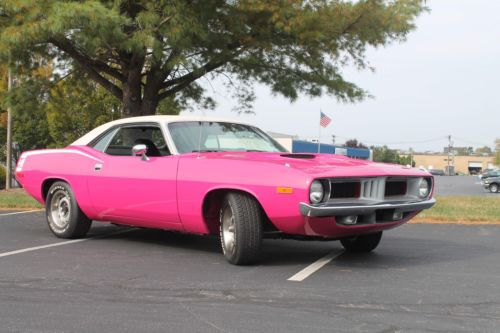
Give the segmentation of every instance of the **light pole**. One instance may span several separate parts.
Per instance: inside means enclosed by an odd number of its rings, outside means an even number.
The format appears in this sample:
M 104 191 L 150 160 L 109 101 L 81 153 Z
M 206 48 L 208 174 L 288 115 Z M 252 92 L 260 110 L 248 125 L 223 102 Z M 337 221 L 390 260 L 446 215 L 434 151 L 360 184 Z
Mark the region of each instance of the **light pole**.
M 7 146 L 6 153 L 6 181 L 5 188 L 10 190 L 11 186 L 11 180 L 12 176 L 11 175 L 12 161 L 11 156 L 12 158 L 12 123 L 12 112 L 10 104 L 7 109 L 7 138 L 6 142 Z M 8 72 L 8 92 L 10 92 L 12 88 L 12 74 L 10 65 L 9 61 Z

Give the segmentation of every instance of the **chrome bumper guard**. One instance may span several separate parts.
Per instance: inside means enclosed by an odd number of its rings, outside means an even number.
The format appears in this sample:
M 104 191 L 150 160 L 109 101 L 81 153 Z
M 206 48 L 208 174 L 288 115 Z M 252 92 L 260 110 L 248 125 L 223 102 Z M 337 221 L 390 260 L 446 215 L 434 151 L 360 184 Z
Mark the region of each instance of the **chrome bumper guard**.
M 372 213 L 378 210 L 390 209 L 394 209 L 398 212 L 409 212 L 418 211 L 430 208 L 436 203 L 436 199 L 432 198 L 424 201 L 408 202 L 387 202 L 365 205 L 344 204 L 325 206 L 313 206 L 309 204 L 301 202 L 300 205 L 300 211 L 303 216 L 318 217 L 353 215 L 364 215 Z

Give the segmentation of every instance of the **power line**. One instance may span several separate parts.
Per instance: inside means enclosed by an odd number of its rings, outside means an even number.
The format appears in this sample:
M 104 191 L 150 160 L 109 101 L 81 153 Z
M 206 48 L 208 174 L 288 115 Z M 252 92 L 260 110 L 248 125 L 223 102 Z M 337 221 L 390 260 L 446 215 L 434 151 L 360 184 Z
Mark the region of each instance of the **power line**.
M 414 141 L 409 141 L 391 142 L 387 142 L 369 141 L 361 139 L 358 139 L 360 142 L 368 144 L 387 145 L 411 144 L 416 144 L 434 142 L 442 141 L 447 140 L 448 136 L 444 136 L 442 137 L 441 137 L 430 139 Z M 352 137 L 346 137 L 338 135 L 335 135 L 336 138 L 338 138 L 346 140 L 355 139 Z M 306 137 L 308 139 L 313 137 Z
M 482 143 L 468 140 L 464 139 L 454 136 L 454 139 L 461 142 L 475 145 L 486 146 L 491 146 L 487 144 L 486 145 L 483 141 Z

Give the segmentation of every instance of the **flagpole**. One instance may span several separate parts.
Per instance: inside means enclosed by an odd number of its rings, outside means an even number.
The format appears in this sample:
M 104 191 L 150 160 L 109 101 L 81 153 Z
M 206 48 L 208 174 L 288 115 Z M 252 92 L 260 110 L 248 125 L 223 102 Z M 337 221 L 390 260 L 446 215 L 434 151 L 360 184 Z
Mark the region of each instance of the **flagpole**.
M 322 112 L 320 108 L 320 120 L 319 124 L 318 137 L 318 155 L 320 152 L 320 146 L 321 130 L 321 112 Z

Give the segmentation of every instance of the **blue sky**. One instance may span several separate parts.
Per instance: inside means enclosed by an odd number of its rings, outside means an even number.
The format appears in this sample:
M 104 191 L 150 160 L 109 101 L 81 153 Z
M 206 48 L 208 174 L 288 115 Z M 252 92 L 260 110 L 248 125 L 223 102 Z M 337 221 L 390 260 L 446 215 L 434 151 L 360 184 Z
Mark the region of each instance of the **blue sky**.
M 367 144 L 386 144 L 392 148 L 439 151 L 447 144 L 446 136 L 450 134 L 455 146 L 493 146 L 495 138 L 500 138 L 500 19 L 500 0 L 432 0 L 427 3 L 431 10 L 417 19 L 417 29 L 410 34 L 406 42 L 368 51 L 367 58 L 375 68 L 375 72 L 345 69 L 345 78 L 368 90 L 375 98 L 354 104 L 343 104 L 328 96 L 314 99 L 304 96 L 293 103 L 279 96 L 273 96 L 266 86 L 256 86 L 257 99 L 254 108 L 255 114 L 238 114 L 231 111 L 235 102 L 216 82 L 212 84 L 216 90 L 217 108 L 205 114 L 241 119 L 254 124 L 265 130 L 298 135 L 302 138 L 309 139 L 317 138 L 320 108 L 333 119 L 332 124 L 322 131 L 322 142 L 330 142 L 332 134 L 336 135 L 339 143 L 353 137 Z M 201 115 L 201 110 L 193 112 Z

